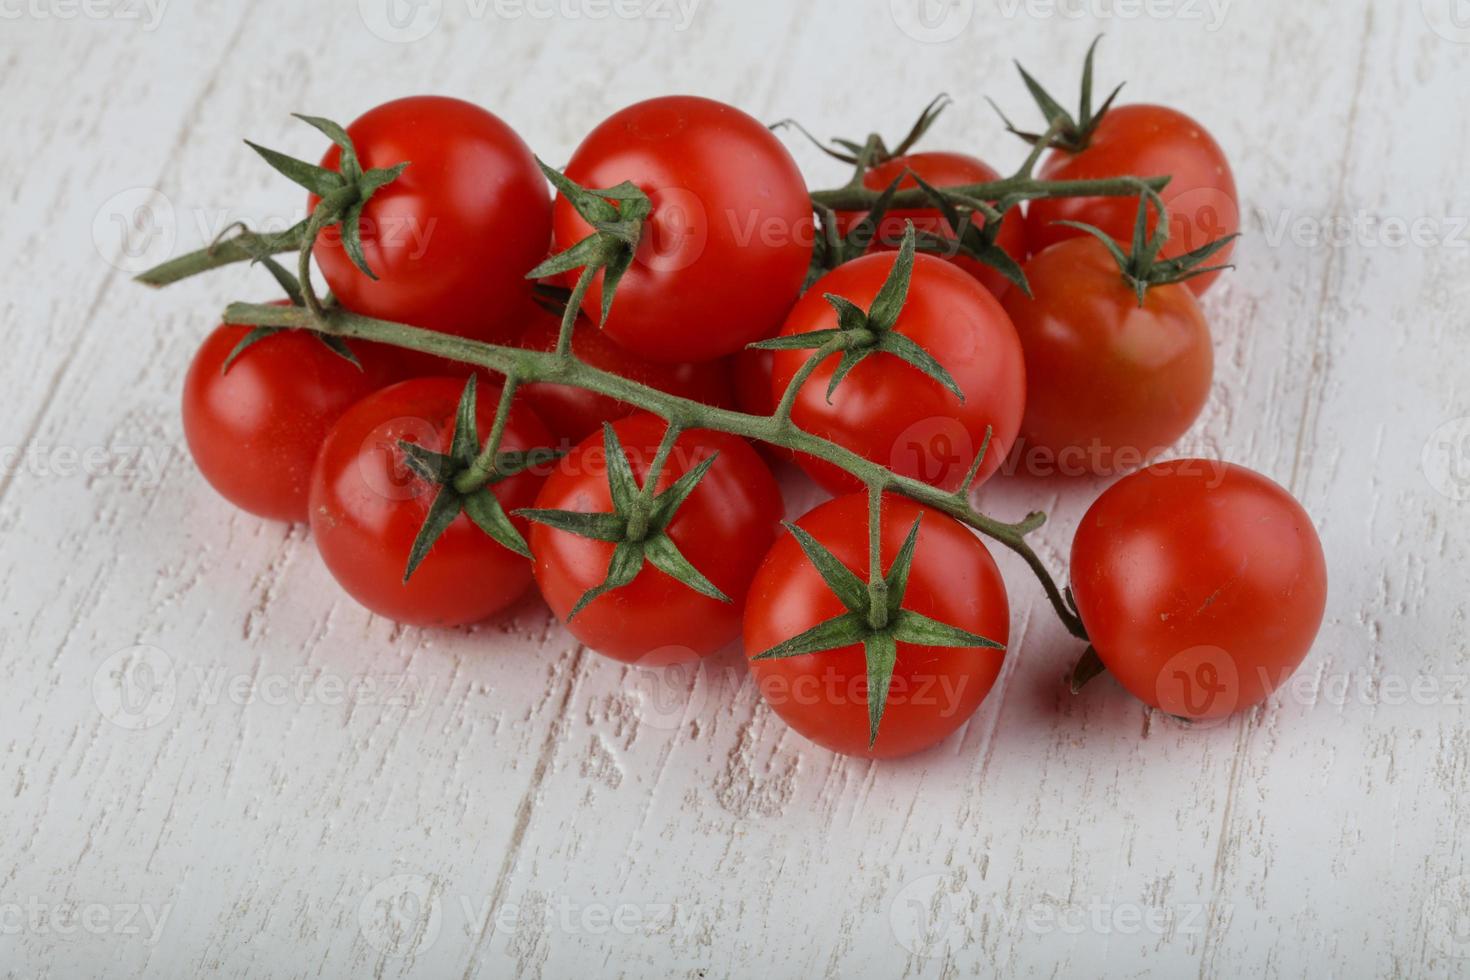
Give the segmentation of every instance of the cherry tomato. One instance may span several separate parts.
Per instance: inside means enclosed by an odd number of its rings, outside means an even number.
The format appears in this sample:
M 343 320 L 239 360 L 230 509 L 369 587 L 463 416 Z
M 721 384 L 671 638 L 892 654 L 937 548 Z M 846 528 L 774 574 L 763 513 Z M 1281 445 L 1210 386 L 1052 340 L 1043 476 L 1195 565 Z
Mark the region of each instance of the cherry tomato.
M 869 170 L 864 177 L 864 185 L 873 190 L 883 190 L 901 176 L 900 191 L 919 187 L 913 176 L 903 176 L 907 170 L 934 187 L 943 188 L 1000 180 L 1002 176 L 987 164 L 975 157 L 959 153 L 935 151 L 914 153 L 893 158 Z M 956 238 L 953 229 L 937 209 L 889 210 L 879 224 L 878 231 L 869 251 L 896 251 L 903 236 L 906 221 L 912 221 L 917 232 L 936 235 L 952 241 Z M 1002 219 L 996 244 L 1019 264 L 1025 261 L 1027 248 L 1024 218 L 1019 208 L 1012 208 Z M 957 254 L 946 259 L 981 281 L 996 297 L 1003 297 L 1012 283 L 993 267 L 969 257 Z M 862 213 L 845 213 L 839 216 L 839 229 L 845 233 L 862 218 Z
M 1309 516 L 1285 489 L 1245 467 L 1201 460 L 1180 460 L 1159 464 L 1118 481 L 1091 506 L 1077 531 L 1071 554 L 1072 589 L 1091 642 L 1107 669 L 1137 698 L 1170 714 L 1195 720 L 1217 719 L 1260 703 L 1289 678 L 1309 652 L 1323 617 L 1327 586 L 1324 553 Z
M 1026 460 L 1066 475 L 1115 474 L 1138 468 L 1172 444 L 1195 422 L 1207 399 L 1213 372 L 1213 356 L 1208 326 L 1193 293 L 1183 283 L 1149 288 L 1141 307 L 1134 291 L 1122 278 L 1117 264 L 1101 242 L 1091 236 L 1060 242 L 1033 258 L 1024 268 L 1035 298 L 1016 290 L 1003 301 L 1020 338 L 1026 359 L 1027 405 L 1021 429 Z
M 632 583 L 596 598 L 568 623 L 569 630 L 588 647 L 617 660 L 654 666 L 697 659 L 725 647 L 739 635 L 745 595 L 752 576 L 776 534 L 783 511 L 779 487 L 761 459 L 744 439 L 712 431 L 694 430 L 680 435 L 657 484 L 660 491 L 713 454 L 719 456 L 668 526 L 667 533 L 686 559 L 734 602 L 727 603 L 702 595 L 647 563 Z M 530 535 L 537 584 L 553 612 L 563 621 L 586 592 L 604 582 L 615 545 L 535 524 Z M 558 464 L 535 502 L 538 509 L 612 513 L 602 435 L 593 435 Z M 666 430 L 666 422 L 652 415 L 640 414 L 612 423 L 641 485 Z
M 459 402 L 466 382 L 459 377 L 417 378 L 389 386 L 360 402 L 343 416 L 325 441 L 312 476 L 310 500 L 311 531 L 323 560 L 336 580 L 353 598 L 373 612 L 409 626 L 450 626 L 474 623 L 495 614 L 523 594 L 531 582 L 530 562 L 495 542 L 463 513 L 457 516 L 405 584 L 402 580 L 412 545 L 440 488 L 405 465 L 400 439 L 439 453 L 449 452 Z M 552 436 L 528 407 L 514 400 L 501 446 L 508 453 L 552 446 Z M 494 483 L 492 491 L 507 513 L 531 505 L 545 474 L 532 469 Z M 486 439 L 494 422 L 499 390 L 481 384 L 476 399 L 478 437 Z M 525 521 L 511 517 L 524 536 Z
M 1169 238 L 1161 257 L 1172 258 L 1239 231 L 1239 209 L 1236 185 L 1223 149 L 1199 123 L 1179 111 L 1156 105 L 1126 105 L 1113 108 L 1104 115 L 1085 150 L 1075 154 L 1053 149 L 1042 161 L 1036 176 L 1050 180 L 1100 179 L 1128 175 L 1146 177 L 1170 175 L 1172 179 L 1160 194 L 1170 212 Z M 1028 204 L 1026 231 L 1031 252 L 1036 254 L 1059 241 L 1086 233 L 1054 223 L 1066 219 L 1094 225 L 1123 243 L 1132 241 L 1138 206 L 1136 197 L 1035 199 Z M 1187 281 L 1196 294 L 1202 294 L 1218 277 L 1218 272 Z M 1211 265 L 1227 263 L 1233 248 L 1233 242 L 1211 257 Z M 1149 224 L 1150 234 L 1158 221 L 1151 210 Z
M 1002 649 L 931 647 L 900 643 L 887 702 L 875 742 L 870 750 L 866 658 L 861 645 L 787 658 L 748 662 L 763 698 L 783 720 L 803 736 L 832 751 L 860 757 L 887 758 L 912 754 L 940 743 L 968 720 L 994 685 L 1004 660 Z M 1009 638 L 1009 608 L 1003 580 L 985 545 L 966 526 L 899 496 L 883 496 L 881 554 L 885 572 L 897 556 L 917 516 L 923 521 L 902 607 L 1005 645 Z M 776 541 L 751 585 L 744 625 L 744 644 L 750 658 L 846 611 L 790 534 Z M 797 521 L 865 583 L 868 579 L 868 501 L 865 493 L 829 500 Z
M 894 328 L 923 348 L 949 372 L 965 396 L 963 402 L 937 381 L 891 354 L 871 354 L 853 368 L 827 402 L 827 387 L 840 358 L 833 354 L 816 369 L 797 396 L 792 417 L 800 429 L 831 440 L 904 475 L 947 489 L 957 489 L 984 442 L 987 425 L 994 431 L 977 483 L 994 473 L 1013 445 L 1023 414 L 1026 387 L 1022 351 L 1016 332 L 1000 303 L 977 281 L 941 259 L 919 253 L 915 258 L 910 289 Z M 895 252 L 860 257 L 826 274 L 802 297 L 786 321 L 782 335 L 836 328 L 838 315 L 823 295 L 831 292 L 868 310 L 895 263 Z M 850 492 L 861 486 L 853 477 L 820 460 L 801 457 L 801 466 L 830 492 Z M 812 350 L 776 351 L 772 380 L 772 398 L 779 399 Z
M 662 391 L 718 407 L 731 408 L 735 402 L 729 370 L 724 362 L 681 364 L 654 363 L 622 349 L 587 319 L 579 318 L 573 329 L 572 350 L 585 363 Z M 601 430 L 601 422 L 619 419 L 638 412 L 636 408 L 603 395 L 570 386 L 542 382 L 522 386 L 521 393 L 555 435 L 574 444 Z M 530 350 L 555 351 L 560 329 L 560 319 L 541 309 L 531 318 L 519 341 L 519 346 Z
M 393 356 L 387 349 L 366 344 L 350 344 L 361 369 L 340 356 L 306 330 L 286 330 L 256 341 L 231 363 L 228 371 L 221 370 L 229 355 L 254 327 L 225 325 L 216 328 L 198 349 L 185 378 L 182 405 L 184 433 L 193 458 L 209 484 L 232 504 L 261 517 L 289 521 L 306 520 L 309 479 L 318 450 L 331 427 L 353 404 L 394 379 Z
M 761 123 L 729 105 L 692 96 L 670 96 L 641 102 L 615 113 L 590 133 L 575 152 L 565 174 L 584 188 L 608 188 L 628 179 L 648 193 L 654 206 L 634 261 L 622 279 L 604 329 L 620 346 L 651 360 L 685 362 L 712 360 L 774 333 L 804 284 L 814 242 L 814 221 L 803 177 L 787 150 Z M 554 238 L 557 251 L 566 250 L 593 231 L 563 197 L 555 205 Z M 582 307 L 590 317 L 600 319 L 602 279 L 599 273 Z
M 532 283 L 523 277 L 544 257 L 551 227 L 550 191 L 529 149 L 513 130 L 493 114 L 462 100 L 437 96 L 418 96 L 389 101 L 365 113 L 347 128 L 363 168 L 388 168 L 407 160 L 410 164 L 394 182 L 378 190 L 364 208 L 361 222 L 364 256 L 378 281 L 371 280 L 351 263 L 335 225 L 319 238 L 312 252 L 334 294 L 347 308 L 361 314 L 488 341 L 508 342 L 532 308 Z M 421 355 L 409 355 L 419 370 L 443 369 L 444 362 Z M 333 145 L 322 159 L 322 167 L 337 170 L 341 151 Z

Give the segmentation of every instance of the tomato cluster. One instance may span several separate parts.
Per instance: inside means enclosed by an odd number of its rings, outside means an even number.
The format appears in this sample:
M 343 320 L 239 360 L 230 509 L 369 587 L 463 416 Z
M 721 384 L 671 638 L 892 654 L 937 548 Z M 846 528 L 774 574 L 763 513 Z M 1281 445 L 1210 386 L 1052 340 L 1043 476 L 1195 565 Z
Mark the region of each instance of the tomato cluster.
M 1094 504 L 1077 534 L 1064 616 L 1091 640 L 1090 657 L 1146 702 L 1180 718 L 1214 718 L 1261 702 L 1306 655 L 1324 612 L 1325 562 L 1309 518 L 1282 488 L 1243 468 L 1199 461 L 1148 466 L 1192 425 L 1208 399 L 1213 369 L 1210 327 L 1197 299 L 1217 275 L 1238 221 L 1234 183 L 1222 151 L 1198 123 L 1164 106 L 1119 106 L 1055 117 L 1015 182 L 966 153 L 911 151 L 932 115 L 892 154 L 877 139 L 844 145 L 864 207 L 822 208 L 779 138 L 736 107 L 678 95 L 645 101 L 615 113 L 588 134 L 562 173 L 545 169 L 511 128 L 486 110 L 452 98 L 406 98 L 374 108 L 345 129 L 309 118 L 335 144 L 316 166 L 259 151 L 310 192 L 307 243 L 332 292 L 331 307 L 541 355 L 529 365 L 574 364 L 646 387 L 589 386 L 552 369 L 508 378 L 429 355 L 297 329 L 221 326 L 204 341 L 184 383 L 183 427 L 202 474 L 226 499 L 265 518 L 308 522 L 322 559 L 346 592 L 373 612 L 410 625 L 474 624 L 514 603 L 533 586 L 582 643 L 617 660 L 649 667 L 699 659 L 742 640 L 754 681 L 773 710 L 804 736 L 839 753 L 885 758 L 924 750 L 962 728 L 1000 676 L 1011 627 L 1006 589 L 987 547 L 966 523 L 970 489 L 1044 451 L 1061 471 L 1127 475 Z M 655 391 L 780 422 L 757 433 L 803 432 L 826 442 L 762 454 L 718 423 L 730 413 L 688 411 L 710 426 L 676 424 L 620 399 Z M 837 497 L 788 525 L 773 465 L 785 457 Z M 1137 179 L 1137 193 L 1060 198 L 1037 190 L 1030 167 L 1049 180 Z M 266 259 L 298 306 L 309 288 Z M 966 196 L 976 184 L 997 189 L 988 202 Z

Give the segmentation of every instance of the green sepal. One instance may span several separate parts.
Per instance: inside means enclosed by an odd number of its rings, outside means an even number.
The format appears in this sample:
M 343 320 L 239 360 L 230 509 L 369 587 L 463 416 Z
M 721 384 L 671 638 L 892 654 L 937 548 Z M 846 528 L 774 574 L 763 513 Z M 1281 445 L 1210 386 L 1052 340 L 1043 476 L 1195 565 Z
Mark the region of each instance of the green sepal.
M 451 478 L 457 467 L 456 461 L 450 456 L 433 451 L 407 440 L 399 440 L 398 447 L 404 455 L 404 464 L 426 481 L 437 483 L 445 483 Z
M 842 336 L 843 332 L 839 329 L 827 329 L 771 338 L 746 345 L 751 349 L 777 351 L 782 350 L 815 349 L 825 346 L 827 342 Z
M 629 584 L 634 581 L 642 569 L 644 561 L 644 543 L 624 541 L 617 544 L 611 557 L 605 579 L 601 584 L 587 591 L 574 606 L 566 618 L 568 622 L 575 618 L 586 606 L 606 593 Z
M 865 584 L 823 544 L 799 525 L 791 522 L 782 522 L 833 594 L 851 613 L 865 615 L 868 607 L 868 592 Z
M 661 571 L 703 595 L 729 604 L 733 600 L 712 583 L 685 557 L 667 534 L 658 534 L 644 540 L 644 558 Z
M 1106 666 L 1093 646 L 1089 645 L 1074 666 L 1069 677 L 1069 685 L 1071 693 L 1077 695 L 1090 681 L 1107 672 Z
M 893 673 L 897 657 L 897 641 L 894 634 L 884 631 L 871 634 L 863 642 L 867 674 L 867 696 L 870 733 L 869 749 L 875 744 L 891 688 Z
M 910 338 L 895 331 L 890 331 L 882 334 L 874 349 L 900 358 L 949 390 L 962 404 L 965 400 L 965 396 L 953 377 L 941 363 Z
M 617 287 L 634 260 L 645 223 L 652 212 L 652 204 L 647 195 L 635 185 L 626 181 L 611 188 L 594 190 L 583 187 L 537 158 L 536 162 L 549 181 L 593 229 L 593 233 L 561 253 L 551 256 L 529 272 L 527 278 L 541 279 L 578 268 L 603 270 L 600 321 L 606 322 Z
M 611 423 L 603 422 L 605 466 L 612 503 L 617 512 L 624 513 L 634 506 L 640 493 L 640 488 L 634 475 L 625 450 Z
M 719 452 L 714 452 L 694 467 L 687 471 L 665 490 L 654 498 L 650 519 L 650 526 L 661 529 L 668 527 L 679 508 L 684 504 L 713 465 L 719 456 Z
M 590 513 L 558 510 L 527 508 L 516 511 L 516 515 L 531 521 L 584 538 L 612 543 L 622 541 L 626 534 L 626 520 L 615 513 Z
M 794 128 L 815 145 L 817 149 L 830 157 L 850 165 L 864 164 L 871 167 L 908 153 L 928 131 L 943 112 L 953 101 L 947 93 L 939 93 L 923 110 L 906 135 L 890 150 L 881 137 L 875 134 L 865 143 L 836 137 L 828 143 L 820 141 L 794 119 L 781 120 L 769 127 L 773 130 L 784 127 Z M 870 145 L 873 150 L 865 157 L 864 152 Z
M 995 269 L 1030 298 L 1031 290 L 1021 265 L 996 243 L 1006 209 L 1019 203 L 1019 199 L 1010 199 L 1003 208 L 951 191 L 930 184 L 914 173 L 914 181 L 931 199 L 956 236 L 954 240 L 945 240 L 925 250 L 948 255 L 955 251 Z M 969 217 L 979 213 L 983 220 L 978 225 Z
M 462 508 L 462 498 L 451 485 L 441 485 L 424 521 L 413 543 L 403 577 L 403 583 L 407 583 L 416 569 L 428 554 L 432 547 L 458 516 Z
M 294 158 L 255 143 L 249 140 L 243 141 L 258 154 L 276 171 L 320 198 L 324 198 L 347 185 L 346 179 L 339 173 Z
M 890 628 L 895 638 L 904 643 L 936 647 L 1004 649 L 1004 645 L 974 633 L 936 621 L 913 611 L 904 609 L 898 612 Z
M 287 328 L 277 327 L 255 327 L 246 334 L 232 349 L 222 363 L 220 371 L 221 375 L 226 374 L 237 358 L 256 343 L 282 331 Z
M 503 547 L 528 559 L 532 557 L 529 547 L 521 533 L 510 521 L 499 501 L 487 486 L 462 497 L 463 510 L 480 529 Z
M 845 648 L 863 642 L 871 632 L 865 618 L 857 613 L 845 613 L 814 626 L 791 638 L 751 658 L 753 662 L 784 659 Z
M 1077 153 L 1087 148 L 1097 127 L 1110 109 L 1123 87 L 1120 83 L 1094 113 L 1092 106 L 1095 52 L 1101 39 L 1100 35 L 1090 45 L 1085 59 L 1082 77 L 1079 111 L 1075 118 L 1055 99 L 1017 62 L 1017 68 L 1028 90 L 1047 123 L 1047 133 L 1036 133 L 1021 131 L 996 107 L 1006 128 L 1009 132 L 1035 146 L 1054 147 L 1069 153 Z
M 906 222 L 905 233 L 893 266 L 867 312 L 866 325 L 870 330 L 887 331 L 893 329 L 906 301 L 912 277 L 916 249 L 913 222 Z

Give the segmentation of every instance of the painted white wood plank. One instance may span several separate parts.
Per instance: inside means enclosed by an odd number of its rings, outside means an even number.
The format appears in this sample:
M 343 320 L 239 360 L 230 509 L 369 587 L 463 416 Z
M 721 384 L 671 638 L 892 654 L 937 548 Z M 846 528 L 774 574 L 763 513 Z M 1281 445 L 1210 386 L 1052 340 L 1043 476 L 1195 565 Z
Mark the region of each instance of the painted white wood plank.
M 1464 488 L 1423 460 L 1467 459 L 1440 429 L 1470 413 L 1463 366 L 1470 351 L 1470 210 L 1459 163 L 1469 145 L 1470 46 L 1453 40 L 1448 4 L 1180 3 L 1140 18 L 1065 14 L 1122 7 L 958 0 L 952 40 L 921 44 L 895 24 L 906 4 L 704 0 L 690 21 L 595 16 L 575 3 L 548 17 L 446 0 L 425 37 L 398 44 L 365 28 L 361 5 L 258 4 L 236 11 L 168 3 L 156 27 L 32 6 L 0 28 L 0 160 L 5 182 L 2 412 L 0 442 L 15 459 L 0 477 L 0 785 L 12 789 L 0 852 L 0 975 L 416 976 L 1013 974 L 1020 976 L 1461 976 L 1470 971 L 1466 684 Z M 880 767 L 832 757 L 790 733 L 757 700 L 736 657 L 656 676 L 583 653 L 533 600 L 503 621 L 451 634 L 396 629 L 338 595 L 303 534 L 238 515 L 210 495 L 182 450 L 175 398 L 195 341 L 225 300 L 268 288 L 264 277 L 237 270 L 152 295 L 129 283 L 109 223 L 145 204 L 181 251 L 233 220 L 292 221 L 303 203 L 237 142 L 244 136 L 307 154 L 317 145 L 287 111 L 352 114 L 412 90 L 464 94 L 502 113 L 548 159 L 563 159 L 586 129 L 618 105 L 673 90 L 730 99 L 766 119 L 796 115 L 822 134 L 898 131 L 937 90 L 959 99 L 932 139 L 1010 166 L 1021 160 L 981 96 L 1024 112 L 1012 56 L 1062 85 L 1099 29 L 1106 77 L 1129 77 L 1128 98 L 1173 102 L 1206 122 L 1233 155 L 1248 223 L 1236 273 L 1210 299 L 1219 368 L 1208 413 L 1182 447 L 1242 461 L 1287 482 L 1319 522 L 1333 573 L 1328 623 L 1298 682 L 1260 711 L 1207 730 L 1182 731 L 1106 685 L 1072 701 L 1060 683 L 1075 650 L 1013 560 L 1014 647 L 1001 685 L 959 737 L 918 759 Z M 1060 568 L 1076 519 L 1102 484 L 1016 481 L 984 491 L 997 514 L 1051 509 L 1045 553 Z M 1393 247 L 1381 228 L 1314 245 L 1312 222 L 1359 215 L 1426 221 L 1437 241 Z M 162 686 L 151 702 L 111 703 L 106 672 L 139 643 Z M 809 147 L 791 143 L 814 184 L 842 177 Z M 94 926 L 67 928 L 72 910 L 88 910 Z M 793 486 L 794 511 L 816 498 Z

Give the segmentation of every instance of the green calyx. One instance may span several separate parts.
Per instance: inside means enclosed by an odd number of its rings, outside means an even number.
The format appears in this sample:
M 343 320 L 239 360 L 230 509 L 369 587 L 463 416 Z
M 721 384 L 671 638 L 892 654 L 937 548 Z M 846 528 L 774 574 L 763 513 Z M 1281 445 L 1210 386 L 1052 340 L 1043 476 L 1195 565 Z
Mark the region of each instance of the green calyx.
M 1095 51 L 1102 38 L 1098 36 L 1090 46 L 1085 60 L 1081 85 L 1081 95 L 1078 114 L 1074 117 L 1058 102 L 1017 62 L 1017 67 L 1027 88 L 1046 120 L 1047 130 L 1043 133 L 1024 132 L 1016 128 L 999 108 L 992 102 L 1008 131 L 1034 145 L 1054 148 L 1070 153 L 1078 153 L 1087 148 L 1097 127 L 1111 107 L 1123 86 L 1119 84 L 1108 96 L 1097 110 L 1093 110 L 1093 84 Z
M 264 147 L 247 140 L 247 144 L 277 171 L 315 195 L 320 199 L 301 234 L 302 242 L 312 242 L 324 227 L 340 223 L 344 249 L 355 266 L 372 280 L 378 278 L 368 265 L 362 246 L 361 219 L 364 207 L 378 190 L 395 180 L 409 164 L 405 161 L 390 168 L 362 168 L 351 138 L 340 125 L 325 118 L 292 114 L 326 135 L 340 150 L 339 170 L 332 171 Z
M 870 581 L 864 582 L 817 539 L 796 524 L 785 524 L 829 589 L 847 611 L 813 627 L 753 657 L 754 661 L 777 660 L 847 648 L 861 643 L 866 661 L 870 749 L 876 742 L 892 684 L 899 643 L 948 648 L 1004 649 L 1002 644 L 954 626 L 945 624 L 903 607 L 923 516 L 916 518 L 900 550 L 885 574 L 879 570 L 877 533 L 870 534 Z M 870 506 L 870 531 L 880 522 L 880 507 Z
M 855 366 L 868 357 L 880 353 L 897 357 L 944 386 L 963 403 L 965 397 L 951 374 L 931 355 L 911 339 L 894 329 L 907 297 L 915 259 L 916 237 L 912 222 L 907 222 L 903 240 L 890 273 L 866 312 L 847 298 L 828 293 L 823 296 L 838 313 L 838 327 L 779 337 L 751 344 L 752 348 L 771 350 L 816 349 L 822 358 L 840 351 L 841 359 L 830 380 L 826 395 L 829 403 L 841 382 Z
M 663 492 L 656 491 L 658 480 L 679 435 L 679 429 L 670 423 L 641 488 L 638 484 L 627 455 L 612 425 L 604 422 L 603 431 L 607 478 L 613 509 L 612 513 L 590 513 L 560 510 L 530 509 L 517 511 L 518 516 L 577 536 L 615 544 L 604 581 L 584 594 L 569 613 L 568 622 L 599 597 L 634 581 L 647 563 L 701 594 L 725 602 L 733 601 L 686 559 L 668 533 L 669 525 L 718 457 L 712 454 L 678 478 Z
M 405 440 L 398 441 L 406 465 L 424 480 L 440 486 L 410 551 L 404 575 L 405 584 L 439 538 L 462 511 L 478 527 L 504 548 L 528 558 L 531 552 L 520 532 L 514 527 L 490 487 L 514 475 L 556 460 L 560 454 L 550 449 L 501 453 L 496 448 L 509 408 L 509 397 L 502 399 L 496 421 L 496 430 L 483 454 L 480 449 L 476 418 L 476 375 L 469 376 L 457 410 L 450 452 L 444 455 Z M 480 474 L 486 467 L 486 453 L 491 459 L 488 473 Z M 507 382 L 506 392 L 515 386 Z
M 1074 221 L 1061 221 L 1056 223 L 1083 231 L 1097 238 L 1107 249 L 1117 263 L 1125 281 L 1136 294 L 1139 307 L 1143 306 L 1149 289 L 1158 286 L 1181 283 L 1193 278 L 1233 268 L 1229 265 L 1206 265 L 1209 259 L 1239 236 L 1235 234 L 1222 237 L 1188 253 L 1169 259 L 1160 259 L 1160 253 L 1169 238 L 1167 209 L 1159 195 L 1150 188 L 1141 185 L 1138 212 L 1130 251 L 1126 251 L 1106 232 L 1094 226 Z M 1148 207 L 1151 202 L 1157 211 L 1157 221 L 1152 236 L 1148 231 Z
M 859 183 L 868 169 L 908 153 L 928 131 L 943 112 L 953 101 L 947 93 L 940 93 L 923 110 L 907 134 L 890 150 L 881 136 L 875 132 L 862 143 L 838 137 L 823 143 L 794 119 L 785 119 L 771 125 L 771 130 L 788 127 L 796 129 L 826 155 L 858 168 L 854 180 Z
M 268 254 L 261 254 L 254 260 L 267 268 L 289 298 L 293 306 L 301 307 L 306 303 L 299 283 L 294 276 Z M 258 326 L 248 332 L 229 353 L 221 365 L 221 375 L 227 373 L 236 360 L 248 349 L 266 338 L 290 328 Z M 312 335 L 333 353 L 349 362 L 361 372 L 362 366 L 344 338 L 312 330 Z
M 601 321 L 605 322 L 618 284 L 634 260 L 644 225 L 652 212 L 652 204 L 648 196 L 635 185 L 626 181 L 610 189 L 588 190 L 537 158 L 537 162 L 547 178 L 585 221 L 594 229 L 592 234 L 564 251 L 550 257 L 528 273 L 527 278 L 542 279 L 578 268 L 583 269 L 581 289 L 586 290 L 585 282 L 598 268 L 604 272 L 601 299 Z
M 1021 203 L 1024 198 L 1017 196 L 1009 197 L 992 204 L 955 190 L 935 187 L 910 171 L 913 179 L 929 198 L 954 233 L 954 239 L 930 234 L 919 237 L 918 247 L 927 253 L 948 256 L 958 253 L 984 263 L 1000 272 L 1007 280 L 1025 292 L 1029 298 L 1032 294 L 1021 265 L 1000 247 L 997 242 L 1005 212 Z

